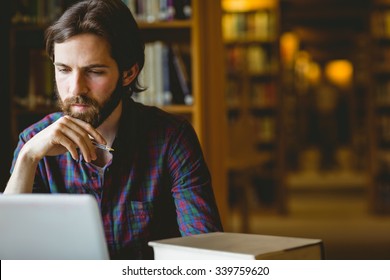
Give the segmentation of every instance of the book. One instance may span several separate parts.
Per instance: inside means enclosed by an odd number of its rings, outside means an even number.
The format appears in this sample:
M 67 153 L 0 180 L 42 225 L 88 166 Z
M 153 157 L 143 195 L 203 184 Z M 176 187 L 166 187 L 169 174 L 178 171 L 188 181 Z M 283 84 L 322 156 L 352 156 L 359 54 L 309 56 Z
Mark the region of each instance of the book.
M 180 48 L 179 46 L 175 44 L 171 46 L 171 66 L 170 70 L 171 76 L 170 83 L 172 88 L 174 103 L 179 104 L 192 105 L 193 101 L 191 80 L 189 72 L 190 70 L 190 59 L 185 60 L 185 52 L 184 47 Z
M 138 102 L 148 105 L 158 106 L 176 104 L 191 105 L 195 102 L 192 93 L 191 70 L 191 58 L 188 46 L 170 45 L 160 41 L 156 41 L 145 44 L 145 64 L 139 76 L 139 81 L 147 89 L 143 92 L 134 94 L 133 99 Z
M 174 0 L 173 3 L 175 11 L 175 18 L 178 19 L 190 19 L 192 14 L 192 9 L 191 0 Z
M 144 92 L 134 94 L 133 97 L 136 101 L 148 105 L 159 106 L 171 104 L 171 96 L 169 80 L 169 67 L 168 46 L 160 41 L 145 44 L 145 62 L 144 67 L 139 76 L 140 83 L 146 88 Z
M 214 232 L 189 236 L 165 239 L 148 242 L 149 246 L 153 247 L 155 260 L 171 260 L 175 259 L 188 260 L 250 260 L 307 260 L 324 259 L 324 254 L 323 243 L 321 239 L 314 239 L 280 236 L 262 235 L 238 233 L 220 232 Z

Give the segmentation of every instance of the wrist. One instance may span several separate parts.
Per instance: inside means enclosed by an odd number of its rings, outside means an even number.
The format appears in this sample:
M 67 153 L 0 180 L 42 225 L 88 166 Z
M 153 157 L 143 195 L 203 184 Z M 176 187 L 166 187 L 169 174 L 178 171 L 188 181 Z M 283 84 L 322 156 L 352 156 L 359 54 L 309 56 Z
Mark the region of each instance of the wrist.
M 17 159 L 25 164 L 37 165 L 38 163 L 42 158 L 37 155 L 29 148 L 29 144 L 27 143 L 26 143 L 21 150 Z

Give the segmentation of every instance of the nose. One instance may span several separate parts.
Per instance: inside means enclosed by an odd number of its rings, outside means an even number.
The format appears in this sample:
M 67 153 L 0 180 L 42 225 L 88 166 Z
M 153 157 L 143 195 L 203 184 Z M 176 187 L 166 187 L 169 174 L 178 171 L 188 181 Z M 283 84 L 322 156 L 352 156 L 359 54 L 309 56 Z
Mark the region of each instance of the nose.
M 73 71 L 73 72 L 70 79 L 69 92 L 70 90 L 71 95 L 75 96 L 80 95 L 87 93 L 87 85 L 86 80 L 84 76 L 81 71 Z

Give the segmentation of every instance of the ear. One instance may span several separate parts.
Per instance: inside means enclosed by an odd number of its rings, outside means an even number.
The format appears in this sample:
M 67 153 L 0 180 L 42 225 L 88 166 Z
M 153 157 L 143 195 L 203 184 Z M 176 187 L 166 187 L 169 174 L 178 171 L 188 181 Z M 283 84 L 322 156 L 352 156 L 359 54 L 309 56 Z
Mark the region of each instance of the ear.
M 122 72 L 123 77 L 122 85 L 124 86 L 128 86 L 137 76 L 139 72 L 139 69 L 138 64 L 134 64 L 129 70 L 126 70 Z

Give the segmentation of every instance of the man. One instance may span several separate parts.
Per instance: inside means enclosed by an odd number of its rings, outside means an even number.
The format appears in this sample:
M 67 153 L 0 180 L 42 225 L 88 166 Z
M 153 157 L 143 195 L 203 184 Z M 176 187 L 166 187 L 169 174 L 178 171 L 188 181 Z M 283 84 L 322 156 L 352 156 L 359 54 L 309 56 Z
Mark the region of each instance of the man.
M 149 107 L 132 101 L 131 94 L 142 90 L 138 82 L 138 76 L 144 65 L 144 46 L 136 23 L 129 9 L 119 0 L 86 0 L 78 3 L 68 9 L 46 32 L 46 49 L 55 66 L 55 77 L 59 104 L 63 112 L 51 114 L 22 132 L 15 152 L 10 178 L 4 193 L 27 193 L 32 192 L 93 194 L 100 206 L 111 259 L 132 259 L 153 258 L 152 249 L 146 244 L 150 240 L 222 230 L 218 212 L 211 185 L 211 179 L 195 132 L 187 121 L 164 112 L 154 107 Z

